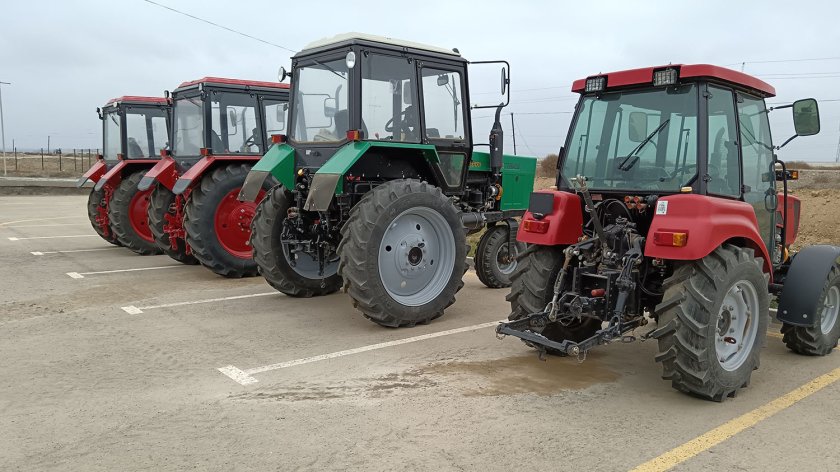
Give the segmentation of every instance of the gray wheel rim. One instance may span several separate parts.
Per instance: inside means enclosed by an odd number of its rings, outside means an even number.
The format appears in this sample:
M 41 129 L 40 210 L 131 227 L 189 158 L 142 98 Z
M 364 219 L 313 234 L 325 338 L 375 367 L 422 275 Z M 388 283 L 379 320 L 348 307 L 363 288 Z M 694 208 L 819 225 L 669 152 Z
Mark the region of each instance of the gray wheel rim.
M 840 311 L 840 289 L 835 285 L 830 288 L 826 296 L 821 317 L 821 330 L 822 334 L 829 334 L 835 326 L 838 316 L 838 311 Z
M 738 369 L 749 358 L 757 338 L 759 298 L 756 289 L 752 283 L 746 280 L 740 280 L 731 286 L 724 298 L 718 316 L 715 343 L 717 359 L 722 367 L 729 372 Z
M 314 258 L 295 245 L 283 243 L 283 254 L 290 266 L 295 272 L 304 277 L 310 279 L 319 279 L 332 276 L 337 273 L 338 263 L 338 257 L 334 254 L 332 260 L 328 261 L 324 268 L 324 275 L 319 275 L 320 266 L 318 261 Z
M 518 252 L 516 244 L 506 243 L 501 245 L 500 245 L 496 253 L 495 258 L 498 269 L 502 274 L 507 275 L 511 274 L 515 269 L 517 264 L 516 259 Z
M 445 288 L 453 272 L 456 252 L 454 234 L 446 219 L 438 212 L 428 207 L 417 207 L 404 211 L 392 220 L 385 232 L 379 246 L 378 266 L 380 278 L 387 293 L 397 302 L 406 306 L 422 306 L 434 300 Z

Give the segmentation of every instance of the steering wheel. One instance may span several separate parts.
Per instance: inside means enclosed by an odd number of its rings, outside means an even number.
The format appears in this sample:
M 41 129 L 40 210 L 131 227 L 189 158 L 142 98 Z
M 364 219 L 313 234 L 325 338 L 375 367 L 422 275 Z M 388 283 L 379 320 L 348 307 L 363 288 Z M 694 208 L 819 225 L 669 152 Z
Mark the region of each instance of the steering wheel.
M 410 126 L 416 126 L 416 123 L 410 123 L 406 118 L 410 116 L 409 113 L 413 113 L 414 109 L 413 106 L 409 106 L 401 112 L 398 118 L 399 122 L 398 129 L 396 129 L 393 116 L 385 125 L 384 131 L 393 133 L 395 131 L 402 133 L 409 134 L 413 133 Z

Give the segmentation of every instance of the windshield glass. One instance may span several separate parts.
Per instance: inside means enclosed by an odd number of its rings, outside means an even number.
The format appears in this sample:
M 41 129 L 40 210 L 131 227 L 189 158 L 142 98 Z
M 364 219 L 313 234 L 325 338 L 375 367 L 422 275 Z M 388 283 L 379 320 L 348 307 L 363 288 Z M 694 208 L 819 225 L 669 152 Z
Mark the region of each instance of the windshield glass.
M 103 158 L 110 160 L 117 160 L 117 154 L 122 152 L 120 144 L 121 137 L 120 136 L 121 125 L 120 114 L 115 111 L 113 112 L 104 113 L 103 146 Z
M 584 97 L 578 107 L 575 123 L 562 169 L 562 185 L 571 187 L 569 180 L 577 175 L 586 175 L 590 188 L 597 189 L 645 190 L 649 191 L 676 192 L 683 186 L 692 185 L 697 173 L 697 91 L 694 85 L 681 86 L 633 92 L 616 92 Z
M 349 129 L 348 97 L 348 70 L 344 59 L 298 67 L 295 72 L 294 85 L 295 83 L 294 108 L 291 114 L 292 123 L 290 137 L 296 142 L 338 142 L 344 140 Z
M 126 110 L 127 153 L 129 159 L 159 156 L 161 149 L 165 148 L 167 141 L 166 113 L 164 109 L 156 108 L 144 108 L 134 107 Z
M 172 154 L 184 156 L 198 156 L 200 153 L 200 148 L 204 147 L 203 128 L 203 111 L 202 100 L 198 97 L 175 100 L 173 112 L 173 139 Z

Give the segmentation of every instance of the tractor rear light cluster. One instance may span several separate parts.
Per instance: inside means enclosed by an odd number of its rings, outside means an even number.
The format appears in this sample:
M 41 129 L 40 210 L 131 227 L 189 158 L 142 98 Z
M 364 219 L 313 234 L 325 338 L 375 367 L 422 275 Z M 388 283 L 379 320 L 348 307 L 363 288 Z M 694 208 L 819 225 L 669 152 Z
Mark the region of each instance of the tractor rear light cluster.
M 686 246 L 688 238 L 688 232 L 670 231 L 654 231 L 653 238 L 654 244 L 661 246 L 682 247 Z
M 653 71 L 653 86 L 660 86 L 671 85 L 676 84 L 678 77 L 678 70 L 675 68 L 668 68 L 664 69 Z
M 204 157 L 211 155 L 211 149 L 209 148 L 203 147 L 205 148 L 200 148 L 200 155 Z
M 271 137 L 271 142 L 274 144 L 278 144 L 285 143 L 287 139 L 286 135 L 282 134 L 272 134 Z
M 118 153 L 116 157 L 117 157 L 118 160 L 122 160 L 124 159 L 124 155 L 122 153 Z
M 346 134 L 347 139 L 351 141 L 358 141 L 362 140 L 363 134 L 361 130 L 348 130 Z
M 538 220 L 526 219 L 522 221 L 522 229 L 527 232 L 543 234 L 547 233 L 551 222 L 544 220 Z
M 586 79 L 585 86 L 585 92 L 596 92 L 605 90 L 606 86 L 607 78 L 606 76 L 599 76 L 595 77 L 591 77 Z
M 169 156 L 171 156 L 171 150 L 167 149 L 161 149 L 160 152 L 160 156 L 163 158 Z
M 647 208 L 647 203 L 645 197 L 635 196 L 624 196 L 624 202 L 627 208 L 633 210 L 631 209 L 643 210 Z

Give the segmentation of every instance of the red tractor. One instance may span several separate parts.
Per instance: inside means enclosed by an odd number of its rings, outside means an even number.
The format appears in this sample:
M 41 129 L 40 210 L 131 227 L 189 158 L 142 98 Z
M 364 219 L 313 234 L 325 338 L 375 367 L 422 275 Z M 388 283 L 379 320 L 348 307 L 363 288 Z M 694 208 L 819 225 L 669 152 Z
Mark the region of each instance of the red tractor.
M 778 147 L 772 143 L 765 99 L 775 95 L 774 87 L 744 73 L 709 65 L 671 65 L 603 74 L 576 81 L 571 89 L 581 95 L 564 148 L 560 150 L 556 188 L 533 193 L 517 238 L 528 245 L 513 276 L 510 320 L 497 328 L 498 335 L 513 335 L 540 351 L 583 358 L 596 345 L 636 339 L 633 331 L 652 320 L 656 327 L 639 336 L 658 340 L 663 376 L 679 391 L 720 402 L 748 385 L 766 338 L 771 297 L 776 295 L 784 342 L 793 352 L 806 355 L 829 355 L 840 337 L 840 247 L 811 245 L 794 254 L 789 247 L 797 237 L 801 201 L 788 193 L 787 181 L 796 177 L 774 153 L 795 137 L 818 134 L 820 126 L 817 102 L 809 98 L 779 108 L 792 108 L 796 134 Z
M 249 243 L 251 221 L 256 207 L 265 192 L 261 190 L 256 202 L 240 202 L 237 197 L 252 165 L 260 159 L 270 144 L 270 135 L 285 132 L 288 97 L 288 84 L 207 77 L 182 84 L 172 93 L 173 107 L 172 147 L 140 183 L 140 189 L 153 189 L 147 217 L 155 240 L 162 250 L 176 260 L 189 264 L 200 263 L 218 274 L 228 277 L 256 276 L 257 270 Z
M 167 147 L 170 107 L 168 99 L 156 97 L 124 96 L 110 100 L 102 109 L 96 110 L 103 123 L 103 153 L 97 156 L 97 161 L 76 183 L 80 188 L 88 179 L 96 183 L 88 198 L 88 215 L 95 231 L 110 243 L 123 246 L 141 255 L 157 254 L 161 253 L 149 228 L 147 213 L 150 195 L 150 190 L 139 190 L 138 185 L 145 172 L 154 166 L 162 149 Z

